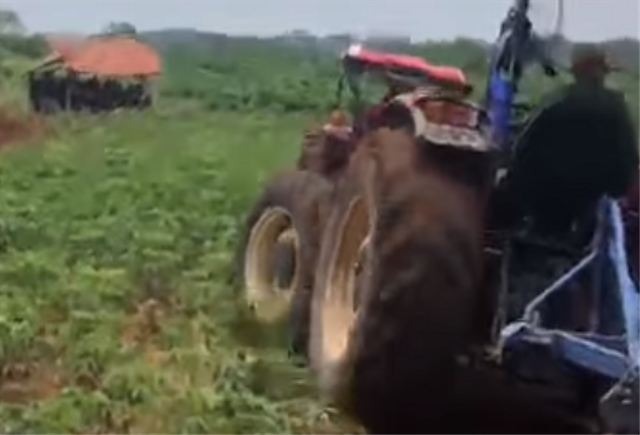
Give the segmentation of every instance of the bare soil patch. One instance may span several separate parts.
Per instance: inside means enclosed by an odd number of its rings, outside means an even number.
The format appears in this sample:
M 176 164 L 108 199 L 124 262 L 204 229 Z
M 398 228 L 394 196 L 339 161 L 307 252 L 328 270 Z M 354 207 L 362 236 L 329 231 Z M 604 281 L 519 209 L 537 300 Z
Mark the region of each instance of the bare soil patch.
M 0 149 L 8 145 L 29 141 L 46 135 L 51 132 L 43 118 L 30 115 L 19 114 L 8 109 L 4 108 L 0 108 Z

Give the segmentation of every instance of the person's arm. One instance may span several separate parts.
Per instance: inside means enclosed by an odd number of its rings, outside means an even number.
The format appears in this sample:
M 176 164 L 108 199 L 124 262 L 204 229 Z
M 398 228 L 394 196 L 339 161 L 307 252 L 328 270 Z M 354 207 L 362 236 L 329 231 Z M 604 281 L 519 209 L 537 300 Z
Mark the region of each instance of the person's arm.
M 621 164 L 619 178 L 611 193 L 615 196 L 621 196 L 625 194 L 632 185 L 635 180 L 640 162 L 640 157 L 638 147 L 638 139 L 631 113 L 622 94 L 616 92 L 615 97 L 615 115 L 618 120 L 618 127 L 616 135 L 614 138 L 619 154 Z

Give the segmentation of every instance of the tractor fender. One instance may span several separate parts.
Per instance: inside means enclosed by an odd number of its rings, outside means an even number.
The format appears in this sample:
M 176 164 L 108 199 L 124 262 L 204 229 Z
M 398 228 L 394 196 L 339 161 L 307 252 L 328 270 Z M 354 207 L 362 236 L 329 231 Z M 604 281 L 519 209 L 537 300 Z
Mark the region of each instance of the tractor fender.
M 413 135 L 418 139 L 434 145 L 453 147 L 483 153 L 497 151 L 495 144 L 491 141 L 487 130 L 482 127 L 479 121 L 481 111 L 478 106 L 468 101 L 433 91 L 419 90 L 397 95 L 388 104 L 385 111 L 395 108 L 402 107 L 410 118 Z M 454 123 L 445 110 L 449 110 L 454 106 L 456 111 L 466 117 L 464 124 Z

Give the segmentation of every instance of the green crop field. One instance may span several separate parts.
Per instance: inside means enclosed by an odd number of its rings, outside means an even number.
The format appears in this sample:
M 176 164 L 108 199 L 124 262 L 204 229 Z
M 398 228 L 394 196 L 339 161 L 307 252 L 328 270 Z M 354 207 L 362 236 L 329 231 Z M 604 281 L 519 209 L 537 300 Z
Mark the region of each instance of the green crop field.
M 4 152 L 0 161 L 0 358 L 2 373 L 0 385 L 0 432 L 6 433 L 321 433 L 346 431 L 318 401 L 305 369 L 296 368 L 287 358 L 281 334 L 255 326 L 227 283 L 230 259 L 242 217 L 267 174 L 288 165 L 295 153 L 302 119 L 216 113 L 176 116 L 169 119 L 154 114 L 117 116 L 101 121 L 70 121 L 73 125 L 60 126 L 57 136 L 39 145 L 15 147 Z
M 160 32 L 144 36 L 163 52 L 166 73 L 159 85 L 160 107 L 148 113 L 121 113 L 96 117 L 64 115 L 49 121 L 46 133 L 3 149 L 0 155 L 0 433 L 353 433 L 359 430 L 321 402 L 308 369 L 293 364 L 286 351 L 286 335 L 280 327 L 266 328 L 255 323 L 230 282 L 232 258 L 245 215 L 269 175 L 292 165 L 298 153 L 303 130 L 322 121 L 332 106 L 337 71 L 334 53 L 309 56 L 299 49 L 274 48 L 274 42 L 189 34 L 191 40 L 179 47 L 165 41 L 181 35 Z M 0 110 L 24 111 L 22 74 L 42 51 L 41 41 L 15 36 L 3 40 L 0 28 Z M 423 44 L 407 50 L 463 67 L 481 85 L 485 51 L 463 40 L 452 43 Z M 637 114 L 638 71 L 615 78 L 615 85 L 626 91 Z M 532 96 L 537 99 L 550 84 L 536 75 Z M 211 44 L 223 54 L 211 56 Z

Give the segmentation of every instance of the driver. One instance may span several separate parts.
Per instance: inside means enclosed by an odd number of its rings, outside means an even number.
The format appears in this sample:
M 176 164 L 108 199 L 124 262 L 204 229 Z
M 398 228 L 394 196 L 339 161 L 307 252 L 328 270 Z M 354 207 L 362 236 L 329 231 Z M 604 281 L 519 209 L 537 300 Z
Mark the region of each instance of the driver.
M 583 141 L 581 153 L 574 155 L 574 147 L 562 147 L 549 155 L 561 162 L 575 161 L 572 167 L 568 167 L 563 170 L 555 163 L 550 162 L 559 191 L 573 190 L 572 197 L 546 205 L 538 204 L 540 210 L 545 209 L 547 227 L 557 229 L 566 227 L 576 215 L 587 211 L 596 198 L 603 194 L 618 199 L 624 196 L 634 182 L 639 162 L 636 134 L 631 115 L 622 93 L 606 87 L 606 79 L 612 68 L 608 62 L 604 52 L 595 44 L 587 44 L 576 48 L 572 54 L 571 70 L 574 81 L 557 92 L 551 94 L 543 106 L 552 106 L 557 102 L 563 102 L 563 107 L 580 107 L 598 117 L 607 128 L 592 124 L 583 126 L 577 124 L 579 118 L 569 117 L 565 120 L 571 127 L 583 130 L 574 140 Z M 599 136 L 585 141 L 586 134 Z
M 565 97 L 590 98 L 597 98 L 605 104 L 608 110 L 618 121 L 617 137 L 612 138 L 611 145 L 611 157 L 615 163 L 615 170 L 610 174 L 611 178 L 607 184 L 611 189 L 608 193 L 616 197 L 621 197 L 630 189 L 634 181 L 639 163 L 639 158 L 637 144 L 638 143 L 631 114 L 622 93 L 606 87 L 606 79 L 609 73 L 614 69 L 608 61 L 605 52 L 595 44 L 586 44 L 575 49 L 572 55 L 571 70 L 574 82 L 567 86 L 563 92 Z
M 611 68 L 603 52 L 595 45 L 583 45 L 572 53 L 572 71 L 574 82 L 551 94 L 542 105 L 552 107 L 558 102 L 564 102 L 555 110 L 563 110 L 566 117 L 568 108 L 576 108 L 580 106 L 592 116 L 598 116 L 602 123 L 580 126 L 580 116 L 568 116 L 564 121 L 570 123 L 567 128 L 580 130 L 576 137 L 566 139 L 577 141 L 582 148 L 580 153 L 576 153 L 574 146 L 546 150 L 525 159 L 529 163 L 531 158 L 552 159 L 547 163 L 538 161 L 537 165 L 549 165 L 550 170 L 544 186 L 535 185 L 535 175 L 517 169 L 500 184 L 498 191 L 503 192 L 497 196 L 496 214 L 507 222 L 521 215 L 527 209 L 535 209 L 540 218 L 539 223 L 551 232 L 563 231 L 572 225 L 578 215 L 586 214 L 596 200 L 603 194 L 619 199 L 631 188 L 638 170 L 639 160 L 636 134 L 631 115 L 622 94 L 606 87 L 606 79 Z M 517 199 L 520 188 L 531 190 L 526 204 Z M 542 192 L 554 185 L 559 193 L 557 200 L 549 201 L 554 195 Z M 571 196 L 563 196 L 560 192 L 570 192 Z M 597 133 L 598 137 L 586 136 Z M 573 162 L 570 166 L 566 166 L 568 162 Z

